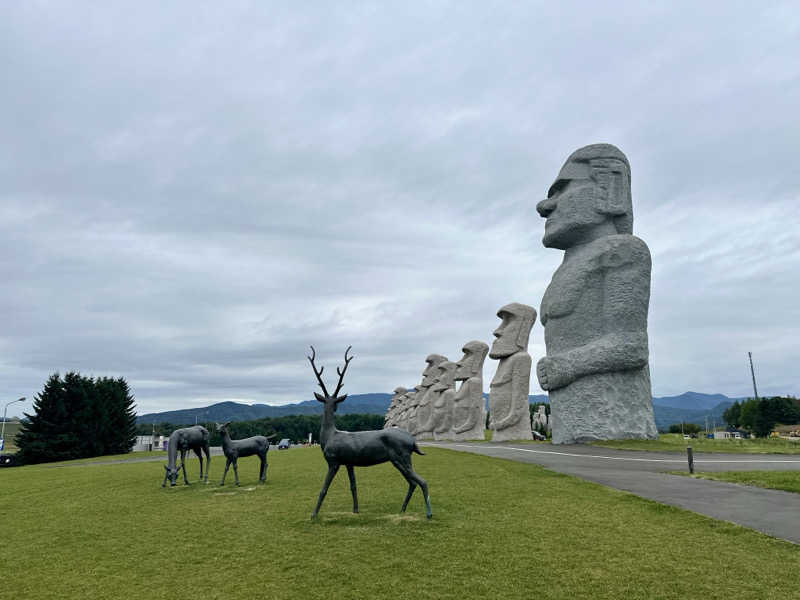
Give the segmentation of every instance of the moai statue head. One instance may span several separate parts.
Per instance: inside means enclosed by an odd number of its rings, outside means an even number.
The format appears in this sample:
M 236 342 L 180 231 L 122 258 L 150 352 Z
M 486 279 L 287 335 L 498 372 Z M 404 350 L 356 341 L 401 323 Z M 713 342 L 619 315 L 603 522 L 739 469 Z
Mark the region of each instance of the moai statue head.
M 407 389 L 401 386 L 398 387 L 393 390 L 393 395 L 391 400 L 392 404 L 397 404 L 403 395 L 407 393 Z
M 463 357 L 456 364 L 456 370 L 454 376 L 454 380 L 461 381 L 474 377 L 481 376 L 485 358 L 489 350 L 489 346 L 485 343 L 480 341 L 470 341 L 462 347 Z
M 498 317 L 502 319 L 502 324 L 492 333 L 495 337 L 489 356 L 494 359 L 499 359 L 513 354 L 519 351 L 527 351 L 530 331 L 535 321 L 537 314 L 535 309 L 527 305 L 516 303 L 511 303 L 500 308 L 497 313 Z
M 423 379 L 419 386 L 427 388 L 433 385 L 437 372 L 437 366 L 442 362 L 448 359 L 444 356 L 436 354 L 431 354 L 426 359 L 427 366 L 423 373 Z
M 544 246 L 563 250 L 579 244 L 585 243 L 606 235 L 619 234 L 631 234 L 633 218 L 632 211 L 630 166 L 626 156 L 615 146 L 608 144 L 593 144 L 579 149 L 570 155 L 549 190 L 547 198 L 538 203 L 537 210 L 542 217 L 546 218 L 545 233 L 542 242 Z
M 457 364 L 449 361 L 441 361 L 437 367 L 437 372 L 434 378 L 434 382 L 431 388 L 432 391 L 441 392 L 454 387 L 454 376 Z

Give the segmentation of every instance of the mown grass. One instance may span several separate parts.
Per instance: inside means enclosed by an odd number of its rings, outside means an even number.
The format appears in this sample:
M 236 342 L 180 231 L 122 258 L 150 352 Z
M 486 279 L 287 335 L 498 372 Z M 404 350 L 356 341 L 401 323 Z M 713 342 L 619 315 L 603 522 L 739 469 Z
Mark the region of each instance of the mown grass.
M 742 528 L 525 464 L 428 447 L 415 460 L 415 468 L 430 484 L 434 518 L 426 521 L 421 496 L 417 490 L 405 516 L 397 515 L 407 484 L 389 464 L 357 470 L 361 514 L 353 516 L 346 471 L 336 477 L 316 522 L 308 520 L 327 468 L 318 447 L 270 453 L 267 485 L 257 484 L 257 459 L 240 460 L 241 487 L 198 484 L 196 458 L 188 464 L 193 485 L 161 488 L 163 469 L 160 463 L 133 463 L 66 468 L 24 467 L 0 471 L 0 509 L 3 525 L 0 555 L 4 598 L 171 598 L 176 597 L 302 599 L 357 598 L 505 598 L 668 598 L 741 596 L 791 598 L 800 583 L 800 550 L 794 545 Z M 220 479 L 224 460 L 212 458 L 211 480 Z
M 766 454 L 770 453 L 781 454 L 800 454 L 800 444 L 787 440 L 771 438 L 763 439 L 719 440 L 701 438 L 686 440 L 679 434 L 660 434 L 658 440 L 614 440 L 591 443 L 595 446 L 627 450 L 635 450 L 677 452 L 685 452 L 686 446 L 691 446 L 695 452 Z
M 745 485 L 800 493 L 800 471 L 735 471 L 700 473 L 696 473 L 692 475 L 682 471 L 672 473 L 702 479 L 725 481 Z

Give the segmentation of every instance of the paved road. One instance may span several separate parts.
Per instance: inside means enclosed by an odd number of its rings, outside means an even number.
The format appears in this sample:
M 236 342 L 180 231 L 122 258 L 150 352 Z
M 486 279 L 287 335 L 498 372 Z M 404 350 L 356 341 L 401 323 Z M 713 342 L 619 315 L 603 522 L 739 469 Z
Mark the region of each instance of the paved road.
M 688 469 L 686 457 L 676 453 L 626 451 L 579 445 L 552 446 L 548 445 L 425 442 L 429 445 L 541 465 L 551 470 L 575 476 L 660 502 L 752 528 L 776 537 L 800 544 L 800 494 L 671 475 L 664 472 Z M 695 472 L 747 470 L 800 470 L 800 456 L 785 455 L 695 454 Z

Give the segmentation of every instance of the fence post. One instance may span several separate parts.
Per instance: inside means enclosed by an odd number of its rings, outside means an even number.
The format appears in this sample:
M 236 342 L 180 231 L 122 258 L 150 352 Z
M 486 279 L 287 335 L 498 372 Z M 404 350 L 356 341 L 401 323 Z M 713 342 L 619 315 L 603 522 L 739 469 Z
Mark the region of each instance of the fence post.
M 694 470 L 693 453 L 692 448 L 691 446 L 687 446 L 687 453 L 688 465 L 690 474 L 694 474 Z

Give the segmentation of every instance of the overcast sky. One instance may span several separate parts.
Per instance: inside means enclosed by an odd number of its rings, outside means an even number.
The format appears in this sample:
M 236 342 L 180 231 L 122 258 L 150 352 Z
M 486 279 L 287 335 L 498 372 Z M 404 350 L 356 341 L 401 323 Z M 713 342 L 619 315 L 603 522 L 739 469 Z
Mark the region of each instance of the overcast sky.
M 678 2 L 648 3 L 299 3 L 30 2 L 0 6 L 0 306 L 0 403 L 26 396 L 9 414 L 25 412 L 53 371 L 126 377 L 133 389 L 140 413 L 202 406 L 223 400 L 280 404 L 311 399 L 316 383 L 305 356 L 311 343 L 331 373 L 350 344 L 356 357 L 345 378 L 346 393 L 384 392 L 418 383 L 427 353 L 460 359 L 462 344 L 475 338 L 491 343 L 498 307 L 512 301 L 538 306 L 563 252 L 541 246 L 544 222 L 535 211 L 569 152 L 589 143 L 611 142 L 628 154 L 633 172 L 634 232 L 649 244 L 653 260 L 649 332 L 653 395 L 664 396 L 689 390 L 738 396 L 753 393 L 746 353 L 753 352 L 760 394 L 800 394 L 800 118 L 800 11 L 795 3 Z M 545 354 L 542 325 L 536 322 L 528 349 L 535 362 Z M 497 363 L 487 358 L 484 376 L 487 387 Z M 530 393 L 542 393 L 533 375 Z

